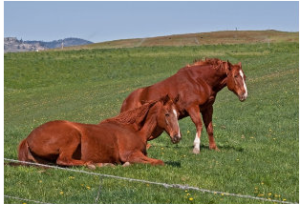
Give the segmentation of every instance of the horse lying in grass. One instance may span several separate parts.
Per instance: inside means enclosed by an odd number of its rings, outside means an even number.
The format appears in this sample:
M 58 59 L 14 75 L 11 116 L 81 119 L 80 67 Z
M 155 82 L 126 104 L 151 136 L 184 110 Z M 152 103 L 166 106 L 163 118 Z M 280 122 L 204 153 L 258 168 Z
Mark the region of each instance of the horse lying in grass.
M 18 149 L 18 159 L 22 161 L 42 163 L 55 163 L 62 166 L 79 166 L 84 165 L 93 168 L 107 164 L 147 163 L 154 165 L 164 165 L 163 161 L 147 157 L 146 147 L 147 141 L 157 126 L 162 127 L 169 135 L 173 143 L 178 143 L 181 137 L 175 105 L 176 101 L 171 100 L 168 95 L 156 101 L 148 102 L 138 108 L 123 113 L 113 118 L 107 119 L 98 124 L 85 124 L 66 121 L 61 120 L 48 122 L 38 127 L 31 132 L 28 137 L 21 142 Z

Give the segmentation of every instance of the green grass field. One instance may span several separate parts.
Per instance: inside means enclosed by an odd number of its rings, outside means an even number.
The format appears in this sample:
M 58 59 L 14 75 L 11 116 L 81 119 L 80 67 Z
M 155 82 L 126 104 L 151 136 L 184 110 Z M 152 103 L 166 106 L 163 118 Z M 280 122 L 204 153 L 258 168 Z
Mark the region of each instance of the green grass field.
M 95 123 L 118 114 L 122 102 L 129 93 L 139 87 L 150 85 L 174 74 L 177 70 L 196 59 L 208 57 L 215 57 L 235 63 L 241 61 L 247 78 L 249 98 L 241 104 L 236 96 L 225 88 L 219 93 L 214 108 L 214 122 L 215 140 L 221 152 L 208 150 L 208 140 L 205 130 L 202 136 L 201 154 L 195 155 L 191 152 L 196 129 L 190 119 L 186 118 L 180 121 L 180 125 L 183 138 L 179 144 L 173 145 L 165 133 L 151 143 L 152 147 L 148 151 L 149 156 L 166 161 L 166 166 L 134 165 L 125 168 L 120 166 L 100 168 L 92 171 L 83 167 L 77 167 L 72 169 L 171 184 L 182 184 L 215 191 L 225 192 L 224 194 L 205 193 L 194 190 L 185 190 L 150 184 L 134 182 L 54 169 L 45 169 L 33 167 L 18 167 L 5 165 L 4 170 L 5 203 L 34 203 L 27 200 L 51 203 L 221 203 L 270 203 L 265 201 L 229 196 L 225 193 L 231 193 L 281 201 L 299 202 L 299 88 L 299 43 L 286 43 L 187 46 L 181 47 L 155 47 L 112 49 L 100 49 L 19 53 L 8 53 L 4 55 L 4 158 L 17 159 L 17 146 L 34 128 L 50 120 L 61 119 L 85 123 Z M 28 200 L 15 199 L 7 196 L 14 196 Z

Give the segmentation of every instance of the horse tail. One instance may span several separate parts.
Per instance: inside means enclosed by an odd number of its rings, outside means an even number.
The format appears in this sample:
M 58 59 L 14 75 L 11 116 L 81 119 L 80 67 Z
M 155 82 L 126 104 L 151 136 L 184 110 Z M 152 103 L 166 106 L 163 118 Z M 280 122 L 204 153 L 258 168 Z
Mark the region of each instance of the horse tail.
M 21 141 L 18 148 L 18 160 L 21 161 L 20 164 L 7 163 L 9 164 L 7 165 L 16 166 L 22 165 L 29 166 L 36 166 L 33 164 L 22 163 L 22 161 L 26 162 L 30 162 L 44 164 L 50 163 L 49 162 L 31 152 L 29 145 L 27 141 L 27 139 L 25 139 Z M 49 168 L 47 167 L 42 167 L 45 168 Z
M 28 158 L 29 152 L 29 147 L 26 139 L 25 139 L 21 141 L 18 148 L 18 160 L 21 161 L 29 161 L 29 156 Z

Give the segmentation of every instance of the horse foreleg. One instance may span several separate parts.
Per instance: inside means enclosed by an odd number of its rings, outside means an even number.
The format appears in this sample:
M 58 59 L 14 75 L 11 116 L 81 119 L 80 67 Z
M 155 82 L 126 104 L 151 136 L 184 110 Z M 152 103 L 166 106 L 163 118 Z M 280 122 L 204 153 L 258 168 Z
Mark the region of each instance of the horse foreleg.
M 213 106 L 208 107 L 205 111 L 202 111 L 202 114 L 204 122 L 208 136 L 209 140 L 209 148 L 212 149 L 216 150 L 217 151 L 219 150 L 216 145 L 214 140 L 213 129 L 212 117 L 213 111 Z
M 62 154 L 60 154 L 56 161 L 57 166 L 58 165 L 65 166 L 88 166 L 90 168 L 94 168 L 92 167 L 93 163 L 94 162 L 88 161 L 88 162 L 81 160 L 71 159 L 73 158 L 69 156 L 64 154 L 63 152 Z
M 155 165 L 164 165 L 164 162 L 161 160 L 150 158 L 146 156 L 141 152 L 135 152 L 137 153 L 133 153 L 130 157 L 127 162 L 132 163 L 141 163 Z
M 200 110 L 199 106 L 193 106 L 187 110 L 192 120 L 196 127 L 196 134 L 194 142 L 194 146 L 193 153 L 195 154 L 199 154 L 200 152 L 200 147 L 201 139 L 200 141 L 202 129 L 202 123 L 200 114 Z

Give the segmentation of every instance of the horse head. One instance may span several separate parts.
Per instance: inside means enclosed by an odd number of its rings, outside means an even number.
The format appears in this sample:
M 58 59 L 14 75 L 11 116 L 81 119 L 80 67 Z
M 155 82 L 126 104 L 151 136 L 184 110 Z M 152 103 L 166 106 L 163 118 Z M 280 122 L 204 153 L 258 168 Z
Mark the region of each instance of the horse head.
M 177 143 L 181 140 L 181 136 L 180 129 L 178 121 L 178 113 L 176 107 L 176 103 L 177 103 L 179 99 L 179 95 L 174 99 L 173 100 L 167 95 L 166 95 L 159 100 L 157 104 L 160 104 L 157 113 L 157 120 L 158 126 L 166 131 L 169 135 L 171 139 L 172 143 L 176 144 Z
M 233 65 L 229 62 L 228 61 L 225 63 L 225 67 L 227 78 L 227 85 L 228 89 L 235 93 L 239 98 L 239 99 L 241 102 L 245 101 L 248 95 L 248 93 L 246 83 L 246 77 L 242 69 L 242 66 L 240 61 L 238 64 Z

